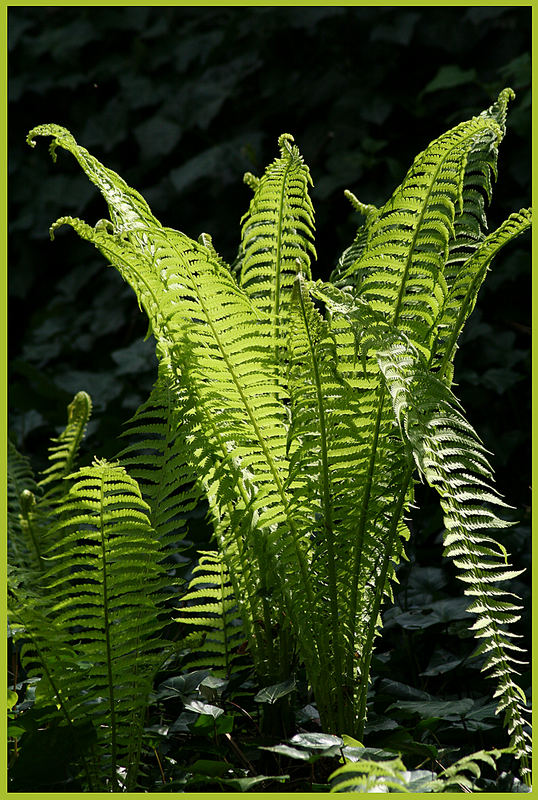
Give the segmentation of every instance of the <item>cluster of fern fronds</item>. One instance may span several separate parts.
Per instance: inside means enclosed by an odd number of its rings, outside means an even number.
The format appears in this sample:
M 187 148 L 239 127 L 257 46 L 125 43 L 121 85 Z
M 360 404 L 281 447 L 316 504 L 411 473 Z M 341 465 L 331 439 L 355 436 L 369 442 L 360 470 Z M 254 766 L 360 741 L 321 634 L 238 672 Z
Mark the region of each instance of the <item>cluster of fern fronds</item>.
M 199 567 L 222 575 L 218 614 L 239 616 L 255 668 L 265 683 L 287 679 L 298 659 L 304 664 L 325 730 L 362 737 L 371 659 L 383 604 L 410 533 L 405 521 L 418 475 L 438 492 L 445 519 L 445 554 L 453 560 L 464 586 L 484 667 L 497 681 L 496 695 L 516 753 L 526 772 L 529 737 L 524 716 L 525 697 L 517 682 L 519 651 L 509 626 L 518 620 L 518 602 L 505 583 L 517 574 L 494 531 L 506 525 L 485 450 L 451 390 L 453 362 L 459 336 L 493 257 L 503 245 L 530 227 L 530 209 L 512 214 L 495 232 L 487 234 L 485 215 L 512 90 L 506 89 L 489 109 L 445 133 L 418 155 L 402 183 L 383 206 L 375 208 L 347 195 L 364 220 L 327 283 L 312 281 L 314 211 L 309 195 L 311 175 L 289 133 L 279 137 L 280 154 L 260 178 L 244 177 L 254 194 L 241 223 L 241 241 L 234 265 L 226 264 L 205 232 L 196 240 L 157 221 L 142 197 L 55 124 L 39 126 L 27 137 L 52 136 L 51 154 L 59 147 L 69 150 L 108 203 L 110 218 L 91 226 L 77 218 L 61 217 L 50 230 L 66 224 L 99 249 L 131 286 L 150 323 L 160 365 L 154 392 L 135 417 L 134 429 L 141 439 L 127 446 L 117 466 L 99 463 L 70 477 L 69 493 L 40 500 L 57 518 L 31 557 L 44 574 L 35 613 L 53 618 L 63 639 L 50 644 L 75 664 L 55 689 L 72 723 L 84 698 L 73 699 L 79 669 L 95 677 L 93 698 L 108 686 L 107 712 L 118 720 L 104 728 L 111 741 L 110 782 L 115 782 L 125 747 L 136 751 L 140 744 L 123 738 L 122 716 L 127 677 L 142 681 L 150 674 L 158 625 L 142 600 L 158 603 L 164 587 L 160 559 L 178 537 L 181 521 L 202 494 L 208 503 L 219 560 L 207 558 Z M 21 635 L 28 639 L 26 660 L 45 670 L 38 621 L 26 622 L 20 615 Z M 209 591 L 194 592 L 196 618 L 211 631 L 215 614 Z M 141 603 L 127 641 L 111 645 L 121 614 L 130 614 L 131 597 Z M 33 609 L 25 576 L 13 592 L 23 598 L 16 608 Z M 88 654 L 71 650 L 74 627 L 88 640 Z M 219 634 L 217 649 L 226 653 L 229 643 Z M 19 531 L 30 516 L 21 505 Z

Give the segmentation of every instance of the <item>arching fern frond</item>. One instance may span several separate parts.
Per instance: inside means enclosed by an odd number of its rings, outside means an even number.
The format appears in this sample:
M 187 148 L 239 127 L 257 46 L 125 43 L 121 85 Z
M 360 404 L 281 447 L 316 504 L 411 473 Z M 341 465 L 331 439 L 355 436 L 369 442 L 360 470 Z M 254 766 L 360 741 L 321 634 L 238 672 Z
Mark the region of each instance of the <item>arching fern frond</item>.
M 396 416 L 421 474 L 440 496 L 445 519 L 444 554 L 452 559 L 465 586 L 464 594 L 474 599 L 467 610 L 476 615 L 476 621 L 471 628 L 481 642 L 475 653 L 487 653 L 484 669 L 489 670 L 497 681 L 498 712 L 504 712 L 505 724 L 511 736 L 516 755 L 526 771 L 530 744 L 525 718 L 525 695 L 514 680 L 518 673 L 515 665 L 521 663 L 514 656 L 522 650 L 513 644 L 514 634 L 506 628 L 520 620 L 518 598 L 499 585 L 522 573 L 510 567 L 506 550 L 490 533 L 510 525 L 497 515 L 507 506 L 492 487 L 493 476 L 485 451 L 472 427 L 465 419 L 456 400 L 446 385 L 430 372 L 417 353 L 398 337 L 377 350 L 377 359 L 391 395 Z
M 219 677 L 229 678 L 238 668 L 236 663 L 241 656 L 238 648 L 244 639 L 244 634 L 238 614 L 238 608 L 230 578 L 223 557 L 217 552 L 206 551 L 201 553 L 198 565 L 193 570 L 193 576 L 189 583 L 187 593 L 181 598 L 180 614 L 175 621 L 183 625 L 195 626 L 196 631 L 186 638 L 185 645 L 192 643 L 195 656 L 188 658 L 189 668 L 207 668 Z
M 452 558 L 466 587 L 465 594 L 475 598 L 468 610 L 478 616 L 472 628 L 483 641 L 476 652 L 488 653 L 485 668 L 490 668 L 498 683 L 499 709 L 505 712 L 505 724 L 512 737 L 513 747 L 525 770 L 528 754 L 528 734 L 524 717 L 524 696 L 514 680 L 516 659 L 513 655 L 521 650 L 512 643 L 513 634 L 505 627 L 518 621 L 520 607 L 514 603 L 512 595 L 496 584 L 521 574 L 508 566 L 506 549 L 491 536 L 489 532 L 508 526 L 497 514 L 506 507 L 492 485 L 493 476 L 485 451 L 473 429 L 461 412 L 461 407 L 450 390 L 429 368 L 425 359 L 404 334 L 386 322 L 383 316 L 360 298 L 355 299 L 332 286 L 318 284 L 312 291 L 325 302 L 332 313 L 346 318 L 355 328 L 357 357 L 366 366 L 369 358 L 375 357 L 383 378 L 397 422 L 420 473 L 439 494 L 445 515 L 445 555 Z
M 436 330 L 436 337 L 433 343 L 430 361 L 433 369 L 438 368 L 441 375 L 447 374 L 451 380 L 450 366 L 454 359 L 458 338 L 465 322 L 474 308 L 479 290 L 492 260 L 502 248 L 502 247 L 532 227 L 532 214 L 531 209 L 523 209 L 512 214 L 493 232 L 486 237 L 460 268 L 447 295 Z
M 269 326 L 263 324 L 255 304 L 210 249 L 179 232 L 143 222 L 136 203 L 125 211 L 128 226 L 139 213 L 135 237 L 130 229 L 121 235 L 110 231 L 110 226 L 100 224 L 94 229 L 79 220 L 63 217 L 52 227 L 68 222 L 82 237 L 97 246 L 135 290 L 140 304 L 148 315 L 161 361 L 174 371 L 174 378 L 195 400 L 197 417 L 205 422 L 199 429 L 201 452 L 211 451 L 215 465 L 214 484 L 225 517 L 229 501 L 238 506 L 244 547 L 248 553 L 261 540 L 268 558 L 272 561 L 288 613 L 302 633 L 302 639 L 310 660 L 318 658 L 317 639 L 308 621 L 315 618 L 306 542 L 293 517 L 285 486 L 288 467 L 286 459 L 286 391 L 279 379 L 274 357 L 275 345 Z M 53 135 L 58 145 L 77 151 L 73 138 L 45 125 L 32 131 L 32 135 Z M 101 181 L 101 175 L 93 160 L 88 172 L 95 183 Z M 122 202 L 116 210 L 116 217 L 129 202 L 120 183 Z M 110 173 L 105 171 L 103 193 L 108 198 Z M 84 152 L 78 161 L 87 168 Z

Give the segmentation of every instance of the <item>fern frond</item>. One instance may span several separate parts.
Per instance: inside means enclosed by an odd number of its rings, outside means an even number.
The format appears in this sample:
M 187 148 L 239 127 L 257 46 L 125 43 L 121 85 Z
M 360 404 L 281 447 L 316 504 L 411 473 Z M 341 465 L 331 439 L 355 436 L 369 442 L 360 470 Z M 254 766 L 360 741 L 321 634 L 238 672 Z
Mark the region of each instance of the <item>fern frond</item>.
M 488 654 L 484 667 L 497 681 L 498 712 L 504 712 L 504 723 L 510 734 L 516 757 L 522 760 L 522 768 L 526 771 L 530 740 L 525 718 L 525 696 L 515 679 L 519 673 L 514 665 L 519 664 L 514 655 L 522 650 L 512 643 L 513 635 L 506 627 L 520 620 L 518 598 L 499 585 L 522 573 L 509 566 L 507 550 L 491 535 L 492 531 L 509 526 L 499 515 L 506 506 L 492 486 L 493 475 L 484 449 L 472 427 L 465 419 L 452 393 L 427 367 L 410 345 L 399 337 L 378 348 L 377 359 L 391 395 L 396 416 L 421 474 L 439 494 L 445 518 L 444 554 L 452 559 L 465 586 L 464 595 L 474 598 L 467 610 L 477 616 L 471 628 L 481 643 L 475 652 Z
M 29 674 L 41 676 L 69 724 L 89 718 L 96 728 L 107 771 L 106 785 L 117 787 L 119 766 L 127 770 L 127 787 L 135 785 L 145 707 L 153 676 L 163 657 L 163 642 L 157 638 L 162 625 L 158 618 L 159 609 L 165 598 L 165 574 L 159 563 L 161 554 L 148 518 L 148 508 L 142 499 L 137 485 L 121 467 L 97 461 L 92 466 L 79 471 L 67 496 L 62 500 L 52 546 L 45 552 L 49 568 L 43 580 L 42 591 L 28 602 L 27 595 L 15 593 L 11 607 L 12 620 L 22 626 L 18 634 L 23 638 L 22 659 Z
M 530 208 L 512 214 L 493 232 L 486 237 L 461 267 L 457 274 L 446 298 L 438 324 L 430 358 L 432 368 L 438 367 L 441 376 L 448 371 L 455 355 L 457 340 L 465 322 L 475 306 L 478 292 L 492 260 L 502 248 L 531 227 L 532 223 L 532 212 Z
M 463 790 L 473 791 L 475 782 L 481 775 L 482 769 L 479 762 L 494 768 L 499 757 L 511 750 L 496 750 L 486 751 L 482 750 L 463 757 L 437 775 L 435 779 L 431 781 L 427 788 L 431 792 L 450 792 L 450 787 L 458 787 L 458 790 Z
M 480 211 L 473 213 L 473 199 L 477 181 L 489 186 L 487 176 L 495 167 L 497 146 L 504 133 L 504 115 L 511 90 L 504 90 L 493 107 L 479 116 L 460 124 L 433 142 L 417 157 L 401 185 L 384 206 L 367 221 L 367 240 L 358 259 L 345 271 L 346 278 L 356 275 L 353 281 L 357 292 L 393 324 L 397 324 L 427 354 L 431 345 L 432 331 L 436 325 L 462 253 L 467 253 L 483 238 L 480 229 L 483 215 Z M 475 224 L 477 215 L 481 221 Z M 459 248 L 457 257 L 454 248 Z
M 23 568 L 27 568 L 31 571 L 41 569 L 42 565 L 41 556 L 41 544 L 39 534 L 34 525 L 33 509 L 35 505 L 35 498 L 39 493 L 32 468 L 29 459 L 20 453 L 12 442 L 8 439 L 7 488 L 7 511 L 8 557 L 11 565 Z
M 314 211 L 308 192 L 308 186 L 313 184 L 308 170 L 290 133 L 279 137 L 280 157 L 268 166 L 262 178 L 254 184 L 250 182 L 254 192 L 249 209 L 242 219 L 242 236 L 239 254 L 241 265 L 240 285 L 255 303 L 263 319 L 269 319 L 271 335 L 276 344 L 283 336 L 282 332 L 285 328 L 289 303 L 298 262 L 303 273 L 310 278 L 310 256 L 316 257 L 313 241 L 314 221 Z
M 68 417 L 67 426 L 58 438 L 52 438 L 52 444 L 49 448 L 49 467 L 42 473 L 44 477 L 36 484 L 41 488 L 48 487 L 42 502 L 47 504 L 53 501 L 67 490 L 67 485 L 63 479 L 74 471 L 74 467 L 92 410 L 92 404 L 90 396 L 84 391 L 79 391 L 67 407 Z
M 308 309 L 303 326 L 317 331 L 317 341 L 303 331 L 298 333 L 291 362 L 290 382 L 293 416 L 291 431 L 293 446 L 290 450 L 290 475 L 302 477 L 294 493 L 307 508 L 310 502 L 318 518 L 310 521 L 311 530 L 318 532 L 312 574 L 320 573 L 320 585 L 326 587 L 319 595 L 319 605 L 328 605 L 329 587 L 335 583 L 339 607 L 338 626 L 331 634 L 331 657 L 337 661 L 337 646 L 345 653 L 346 689 L 356 700 L 344 713 L 356 713 L 356 718 L 346 719 L 347 729 L 354 730 L 365 707 L 371 649 L 380 624 L 379 612 L 383 599 L 390 596 L 396 566 L 404 555 L 404 542 L 410 536 L 403 517 L 411 499 L 413 465 L 401 441 L 394 434 L 393 412 L 385 392 L 375 358 L 358 360 L 355 322 L 346 312 L 349 296 L 332 286 L 318 283 L 310 287 L 310 292 L 332 312 L 327 323 L 321 321 L 310 300 L 304 297 L 303 308 Z M 371 320 L 366 316 L 361 322 L 363 332 L 368 330 Z M 332 551 L 336 566 L 336 578 L 331 578 Z M 372 312 L 375 319 L 386 325 L 382 313 Z M 320 438 L 321 429 L 325 431 L 324 444 Z M 357 301 L 367 311 L 368 303 Z M 300 492 L 300 483 L 309 488 Z
M 175 621 L 185 625 L 196 626 L 196 631 L 193 635 L 196 654 L 195 658 L 189 658 L 189 668 L 209 668 L 216 676 L 229 678 L 238 668 L 235 664 L 241 655 L 237 650 L 245 636 L 238 615 L 238 608 L 230 578 L 222 554 L 206 551 L 201 553 L 198 565 L 194 568 L 187 592 L 181 599 L 180 614 Z
M 238 492 L 242 535 L 248 549 L 257 549 L 256 540 L 262 539 L 268 556 L 273 562 L 289 614 L 304 634 L 304 642 L 312 660 L 318 657 L 315 634 L 305 620 L 314 618 L 313 596 L 308 568 L 307 544 L 294 521 L 285 485 L 287 477 L 286 445 L 287 393 L 280 384 L 274 357 L 275 343 L 268 328 L 261 324 L 260 315 L 252 299 L 238 286 L 230 273 L 207 247 L 178 232 L 146 221 L 135 202 L 131 208 L 121 181 L 121 203 L 116 209 L 117 214 L 125 213 L 124 234 L 113 233 L 106 224 L 92 228 L 79 220 L 62 217 L 52 228 L 67 222 L 102 252 L 132 286 L 149 318 L 160 358 L 174 373 L 175 380 L 196 398 L 196 413 L 212 424 L 200 426 L 200 450 L 212 450 L 219 498 L 225 516 L 228 501 L 236 505 Z M 78 160 L 96 183 L 103 179 L 102 191 L 107 199 L 110 195 L 110 171 L 100 172 L 93 159 L 89 168 L 83 151 Z M 58 144 L 78 153 L 74 139 L 44 127 L 34 130 L 33 134 L 54 135 Z M 303 598 L 300 615 L 292 599 L 293 593 Z
M 399 792 L 407 792 L 405 785 L 405 766 L 400 758 L 385 759 L 364 757 L 357 760 L 349 761 L 334 771 L 329 777 L 330 793 L 348 792 L 369 793 L 394 791 Z
M 189 456 L 189 422 L 185 410 L 188 401 L 178 405 L 178 393 L 182 390 L 173 391 L 166 378 L 165 372 L 161 369 L 159 377 L 147 401 L 142 404 L 128 424 L 121 437 L 127 437 L 132 441 L 117 455 L 121 463 L 138 482 L 145 500 L 151 509 L 150 516 L 151 524 L 163 548 L 173 557 L 177 554 L 181 541 L 186 534 L 189 514 L 198 506 L 202 490 L 197 482 L 197 473 L 193 470 Z

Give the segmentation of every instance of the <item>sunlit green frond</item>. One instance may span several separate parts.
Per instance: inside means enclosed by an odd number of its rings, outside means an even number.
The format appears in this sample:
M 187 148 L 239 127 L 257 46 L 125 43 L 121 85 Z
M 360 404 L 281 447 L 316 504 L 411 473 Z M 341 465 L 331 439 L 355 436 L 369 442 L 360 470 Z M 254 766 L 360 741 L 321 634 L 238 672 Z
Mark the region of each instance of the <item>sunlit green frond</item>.
M 426 788 L 430 792 L 460 792 L 464 790 L 470 792 L 474 791 L 476 779 L 480 778 L 482 770 L 484 764 L 494 768 L 499 757 L 509 751 L 496 749 L 488 751 L 479 751 L 463 757 L 437 775 Z
M 391 396 L 396 416 L 420 472 L 428 483 L 439 493 L 445 518 L 444 554 L 452 559 L 465 586 L 464 594 L 473 598 L 468 610 L 477 617 L 471 628 L 481 642 L 476 652 L 488 654 L 484 669 L 489 670 L 497 682 L 498 711 L 503 712 L 516 754 L 526 770 L 530 739 L 525 722 L 525 696 L 516 682 L 517 671 L 515 654 L 521 650 L 512 643 L 513 634 L 506 628 L 519 620 L 521 607 L 514 595 L 499 585 L 521 573 L 509 566 L 507 550 L 490 533 L 510 525 L 498 516 L 506 506 L 492 486 L 493 476 L 485 451 L 471 425 L 466 421 L 456 400 L 446 385 L 430 372 L 415 350 L 400 337 L 393 336 L 377 349 L 377 359 Z
M 196 414 L 207 423 L 200 427 L 200 450 L 212 452 L 214 460 L 214 489 L 226 515 L 229 501 L 235 506 L 238 500 L 243 529 L 252 532 L 252 541 L 260 538 L 277 574 L 289 613 L 304 632 L 304 643 L 316 654 L 317 648 L 314 634 L 306 621 L 313 612 L 313 599 L 304 542 L 292 516 L 289 497 L 285 489 L 288 467 L 286 457 L 286 391 L 280 384 L 274 357 L 274 341 L 253 300 L 238 286 L 230 272 L 207 246 L 192 240 L 180 232 L 141 221 L 134 236 L 131 231 L 119 235 L 106 225 L 91 227 L 79 220 L 63 217 L 52 229 L 65 222 L 73 226 L 82 238 L 92 242 L 120 272 L 135 290 L 140 304 L 148 315 L 160 358 L 173 372 L 178 384 L 196 398 Z M 291 599 L 297 585 L 303 598 L 301 614 Z M 125 212 L 128 225 L 139 211 L 136 205 Z M 90 177 L 98 183 L 97 171 L 92 162 Z M 106 172 L 104 193 L 107 197 L 110 172 Z M 119 214 L 129 200 L 123 192 Z M 52 133 L 45 128 L 34 130 L 34 135 Z M 57 144 L 64 146 L 63 138 L 57 135 Z M 249 553 L 250 539 L 243 536 Z M 75 147 L 71 136 L 68 149 Z
M 254 301 L 263 319 L 270 320 L 271 334 L 277 346 L 283 334 L 291 292 L 297 269 L 297 261 L 303 273 L 310 278 L 310 256 L 316 256 L 313 243 L 314 213 L 307 187 L 312 184 L 309 168 L 305 165 L 291 134 L 283 134 L 279 139 L 280 157 L 268 166 L 263 176 L 255 183 L 250 180 L 254 195 L 247 213 L 242 220 L 242 236 L 239 254 L 241 265 L 240 285 Z
M 440 374 L 447 374 L 454 357 L 458 338 L 465 322 L 475 306 L 477 295 L 492 260 L 502 248 L 502 247 L 532 227 L 532 214 L 531 209 L 523 209 L 510 215 L 499 227 L 482 241 L 472 255 L 466 260 L 457 273 L 445 301 L 438 325 L 430 359 L 433 368 L 438 366 Z
M 497 178 L 498 142 L 492 142 L 488 135 L 478 138 L 472 143 L 468 153 L 462 187 L 460 205 L 454 220 L 454 237 L 449 243 L 449 252 L 444 271 L 444 276 L 449 290 L 462 264 L 469 258 L 484 238 L 487 227 L 485 208 L 487 203 L 491 201 L 493 180 Z M 489 108 L 482 112 L 479 116 L 493 120 L 499 127 L 502 138 L 505 134 L 507 107 L 514 94 L 510 88 L 501 92 L 496 102 Z
M 143 247 L 146 243 L 143 229 L 148 226 L 159 226 L 160 224 L 152 214 L 144 198 L 127 184 L 119 175 L 105 167 L 84 148 L 79 145 L 68 130 L 56 124 L 45 124 L 34 128 L 27 134 L 27 143 L 32 147 L 36 146 L 35 136 L 51 136 L 52 140 L 49 149 L 52 159 L 56 161 L 58 147 L 64 148 L 74 156 L 91 182 L 98 187 L 108 205 L 111 221 L 103 220 L 99 226 L 106 228 L 111 225 L 114 231 L 120 234 L 130 234 Z
M 393 411 L 375 357 L 368 353 L 367 340 L 377 325 L 388 326 L 381 314 L 360 298 L 355 301 L 350 294 L 331 285 L 318 283 L 310 286 L 312 296 L 324 303 L 329 315 L 329 332 L 335 343 L 338 360 L 335 367 L 337 379 L 326 395 L 334 426 L 329 456 L 334 498 L 334 517 L 337 522 L 338 580 L 341 591 L 340 627 L 347 640 L 346 655 L 346 673 L 354 676 L 350 690 L 357 693 L 357 716 L 365 714 L 367 679 L 373 643 L 381 625 L 380 608 L 385 597 L 391 597 L 391 582 L 395 577 L 395 568 L 404 554 L 404 544 L 410 534 L 403 519 L 412 498 L 413 463 L 395 430 Z
M 346 272 L 358 275 L 357 292 L 390 321 L 405 330 L 412 340 L 427 353 L 431 345 L 432 331 L 441 312 L 453 275 L 444 272 L 455 239 L 470 239 L 479 240 L 480 236 L 473 221 L 466 224 L 461 212 L 474 220 L 467 201 L 467 210 L 464 209 L 464 195 L 471 197 L 477 174 L 488 175 L 494 164 L 493 156 L 485 158 L 483 154 L 495 151 L 504 131 L 500 113 L 491 110 L 457 126 L 434 141 L 415 160 L 404 180 L 387 203 L 374 214 L 368 227 L 367 241 L 359 258 Z M 497 106 L 505 108 L 512 90 L 505 90 L 499 97 Z M 471 159 L 472 165 L 467 184 L 465 179 Z M 454 226 L 458 215 L 458 231 Z
M 405 783 L 406 771 L 401 758 L 370 758 L 364 757 L 348 761 L 332 773 L 329 779 L 331 793 L 348 792 L 363 793 L 388 792 L 392 791 L 399 792 L 406 792 Z
M 91 719 L 97 731 L 107 775 L 101 779 L 107 787 L 116 788 L 120 777 L 117 771 L 122 766 L 127 772 L 127 789 L 135 786 L 144 711 L 153 676 L 166 650 L 165 643 L 157 637 L 163 623 L 159 621 L 159 610 L 166 596 L 165 574 L 159 563 L 162 555 L 148 517 L 149 508 L 142 499 L 138 485 L 120 466 L 96 461 L 93 466 L 81 470 L 73 476 L 74 482 L 69 493 L 61 502 L 61 511 L 46 559 L 49 567 L 42 583 L 42 590 L 28 601 L 28 592 L 14 591 L 11 606 L 12 619 L 23 641 L 22 658 L 29 675 L 41 675 L 49 689 L 49 696 L 58 704 L 69 725 L 83 719 Z
M 41 489 L 48 486 L 43 502 L 49 504 L 66 491 L 68 487 L 64 479 L 73 472 L 81 443 L 84 437 L 92 409 L 91 397 L 84 391 L 79 391 L 67 407 L 68 417 L 67 426 L 58 438 L 52 438 L 52 443 L 49 449 L 49 467 L 43 471 L 43 477 L 38 484 Z
M 181 599 L 180 614 L 175 620 L 183 625 L 195 626 L 196 630 L 186 641 L 187 646 L 191 641 L 195 652 L 188 662 L 190 668 L 208 668 L 216 675 L 227 678 L 238 669 L 237 662 L 241 655 L 238 649 L 244 639 L 244 634 L 238 614 L 238 607 L 223 556 L 216 552 L 206 551 L 200 555 L 199 564 L 194 568 L 187 592 Z

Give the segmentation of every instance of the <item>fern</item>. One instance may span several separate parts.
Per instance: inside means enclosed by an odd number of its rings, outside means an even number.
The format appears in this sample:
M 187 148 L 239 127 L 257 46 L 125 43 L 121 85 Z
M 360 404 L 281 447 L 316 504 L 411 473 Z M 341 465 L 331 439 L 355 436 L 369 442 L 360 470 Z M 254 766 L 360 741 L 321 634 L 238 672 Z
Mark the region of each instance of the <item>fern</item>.
M 7 527 L 9 560 L 12 565 L 25 565 L 31 570 L 39 570 L 42 565 L 40 540 L 33 521 L 32 508 L 35 504 L 35 496 L 38 491 L 33 471 L 29 459 L 18 452 L 14 444 L 9 439 L 8 444 L 7 497 Z
M 294 652 L 304 661 L 324 727 L 362 735 L 371 658 L 384 598 L 389 598 L 409 532 L 404 519 L 412 502 L 416 468 L 439 491 L 448 529 L 446 548 L 476 598 L 471 606 L 488 663 L 498 681 L 500 705 L 525 770 L 527 742 L 508 626 L 517 619 L 517 606 L 494 582 L 514 576 L 490 532 L 501 522 L 482 502 L 500 506 L 484 452 L 449 389 L 457 340 L 494 254 L 530 225 L 530 212 L 523 209 L 486 237 L 484 208 L 489 199 L 511 91 L 507 88 L 487 111 L 455 127 L 430 144 L 418 157 L 390 199 L 377 210 L 347 195 L 364 219 L 353 244 L 343 254 L 329 284 L 311 283 L 314 219 L 309 193 L 310 175 L 290 134 L 279 137 L 280 154 L 260 178 L 245 178 L 255 193 L 243 221 L 238 257 L 230 269 L 205 233 L 196 241 L 157 222 L 142 197 L 76 143 L 71 134 L 55 124 L 37 127 L 28 136 L 52 136 L 51 152 L 59 146 L 71 152 L 109 205 L 110 219 L 92 227 L 75 218 L 61 217 L 50 230 L 68 223 L 84 239 L 96 246 L 132 287 L 150 322 L 160 362 L 159 383 L 150 401 L 139 412 L 133 424 L 142 436 L 142 456 L 129 447 L 124 455 L 139 476 L 153 511 L 152 519 L 164 543 L 193 497 L 194 481 L 207 498 L 219 551 L 227 570 L 257 670 L 266 684 L 288 677 Z M 281 643 L 273 642 L 272 630 L 282 625 Z M 466 534 L 480 523 L 486 532 Z
M 515 605 L 512 594 L 496 585 L 522 573 L 509 568 L 506 549 L 487 532 L 508 526 L 497 514 L 506 507 L 491 485 L 493 475 L 484 450 L 476 434 L 461 412 L 461 407 L 448 387 L 431 371 L 423 357 L 404 335 L 387 324 L 378 312 L 373 312 L 364 301 L 358 302 L 330 286 L 324 292 L 318 288 L 317 295 L 324 298 L 336 313 L 344 314 L 351 322 L 357 321 L 363 331 L 365 317 L 370 316 L 366 337 L 360 344 L 363 358 L 372 349 L 391 398 L 396 419 L 420 473 L 440 495 L 445 518 L 445 554 L 453 559 L 466 586 L 465 594 L 475 598 L 468 610 L 478 616 L 472 628 L 478 638 L 485 639 L 475 652 L 489 654 L 483 669 L 491 669 L 498 680 L 498 711 L 504 711 L 505 724 L 512 736 L 512 745 L 525 767 L 531 742 L 524 717 L 525 695 L 514 680 L 518 673 L 513 665 L 519 663 L 513 655 L 522 649 L 514 645 L 506 626 L 518 622 L 521 606 Z
M 242 654 L 237 650 L 244 638 L 233 590 L 225 563 L 217 552 L 205 551 L 200 557 L 198 565 L 194 568 L 187 592 L 181 599 L 180 616 L 175 620 L 183 625 L 195 626 L 196 630 L 185 639 L 185 644 L 192 647 L 197 655 L 188 659 L 189 668 L 208 668 L 219 677 L 229 678 L 236 669 L 235 663 Z
M 67 408 L 68 416 L 67 426 L 58 437 L 53 439 L 49 451 L 50 464 L 40 481 L 36 482 L 29 460 L 19 454 L 14 445 L 9 441 L 8 460 L 8 543 L 11 567 L 20 570 L 20 580 L 26 572 L 26 581 L 30 586 L 44 568 L 43 553 L 46 535 L 50 536 L 50 527 L 57 505 L 68 489 L 67 477 L 73 470 L 91 411 L 91 400 L 87 392 L 78 392 Z M 42 487 L 48 487 L 44 493 Z
M 347 792 L 371 793 L 376 792 L 424 793 L 429 792 L 462 792 L 481 791 L 476 789 L 476 782 L 481 776 L 481 763 L 495 768 L 497 759 L 507 750 L 479 751 L 463 757 L 437 775 L 425 770 L 408 771 L 400 758 L 389 758 L 389 753 L 379 750 L 370 750 L 360 747 L 343 747 L 345 764 L 329 775 L 330 793 Z
M 29 675 L 40 677 L 45 688 L 42 694 L 44 705 L 50 699 L 58 708 L 65 723 L 74 729 L 80 721 L 91 720 L 95 728 L 102 760 L 84 759 L 89 787 L 116 789 L 123 783 L 128 790 L 134 788 L 139 764 L 144 712 L 154 673 L 163 658 L 163 644 L 157 636 L 162 624 L 158 618 L 165 582 L 158 544 L 147 517 L 148 508 L 142 499 L 137 484 L 119 466 L 97 461 L 73 475 L 73 484 L 61 507 L 62 512 L 53 529 L 52 544 L 46 551 L 47 569 L 39 591 L 20 591 L 21 586 L 13 585 L 10 612 L 15 635 L 22 641 L 21 658 Z
M 200 497 L 200 488 L 197 483 L 197 476 L 185 460 L 185 453 L 188 447 L 188 420 L 180 417 L 174 395 L 162 376 L 156 383 L 148 400 L 139 407 L 122 436 L 127 437 L 132 441 L 117 455 L 123 466 L 129 470 L 129 474 L 138 481 L 144 498 L 150 509 L 150 521 L 161 544 L 173 559 L 177 555 L 181 542 L 187 531 L 188 516 L 196 507 Z
M 53 440 L 49 452 L 49 466 L 43 473 L 43 477 L 38 484 L 39 488 L 48 487 L 45 497 L 49 502 L 55 499 L 67 490 L 66 483 L 62 480 L 74 471 L 74 466 L 92 409 L 91 398 L 86 392 L 82 391 L 77 393 L 68 407 L 68 423 L 61 435 Z

